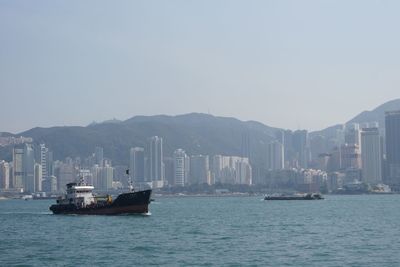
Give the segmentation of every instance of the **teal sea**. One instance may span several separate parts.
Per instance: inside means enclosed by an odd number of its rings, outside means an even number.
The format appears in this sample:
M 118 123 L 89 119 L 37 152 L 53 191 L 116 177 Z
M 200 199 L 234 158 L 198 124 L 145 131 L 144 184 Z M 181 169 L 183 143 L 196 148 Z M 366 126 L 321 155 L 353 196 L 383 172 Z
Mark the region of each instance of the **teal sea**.
M 328 196 L 322 201 L 262 201 L 260 197 L 159 197 L 150 205 L 151 215 L 121 216 L 80 216 L 52 215 L 47 208 L 54 201 L 46 200 L 0 200 L 0 266 L 215 266 L 400 266 L 400 195 L 365 195 L 363 196 Z

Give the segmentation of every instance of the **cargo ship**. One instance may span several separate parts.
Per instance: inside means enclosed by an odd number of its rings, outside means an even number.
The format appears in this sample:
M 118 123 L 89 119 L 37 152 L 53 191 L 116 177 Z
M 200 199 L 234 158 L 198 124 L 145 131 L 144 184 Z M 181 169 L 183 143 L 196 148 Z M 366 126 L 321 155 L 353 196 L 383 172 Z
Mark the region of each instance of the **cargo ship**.
M 320 200 L 324 199 L 322 195 L 318 193 L 307 193 L 309 194 L 299 195 L 276 195 L 266 196 L 265 195 L 264 200 Z
M 67 184 L 67 191 L 65 195 L 58 198 L 56 204 L 50 206 L 50 210 L 55 214 L 71 214 L 94 215 L 111 215 L 134 214 L 145 214 L 149 212 L 149 208 L 148 207 L 150 203 L 152 190 L 134 191 L 131 185 L 129 192 L 118 195 L 114 201 L 110 195 L 102 196 L 97 196 L 93 193 L 94 187 L 87 184 L 81 179 L 77 184 L 76 182 Z

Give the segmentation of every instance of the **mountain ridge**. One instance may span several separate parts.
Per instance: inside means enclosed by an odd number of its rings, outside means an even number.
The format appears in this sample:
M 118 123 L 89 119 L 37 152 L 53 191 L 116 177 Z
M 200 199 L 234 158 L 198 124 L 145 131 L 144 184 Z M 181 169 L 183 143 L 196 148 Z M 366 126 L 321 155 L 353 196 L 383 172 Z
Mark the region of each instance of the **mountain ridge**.
M 101 123 L 93 123 L 87 126 L 56 126 L 47 128 L 37 127 L 14 135 L 9 133 L 0 133 L 0 136 L 19 136 L 32 137 L 36 144 L 44 143 L 53 151 L 55 159 L 63 159 L 68 156 L 84 158 L 92 154 L 96 146 L 104 147 L 104 155 L 118 164 L 127 164 L 129 156 L 129 149 L 136 146 L 145 147 L 148 138 L 157 135 L 164 138 L 165 155 L 170 156 L 175 149 L 182 148 L 190 155 L 199 154 L 211 155 L 215 154 L 238 155 L 243 155 L 243 142 L 244 136 L 250 140 L 249 148 L 252 159 L 261 164 L 265 161 L 267 144 L 275 139 L 276 132 L 284 129 L 272 127 L 257 121 L 244 121 L 231 117 L 223 117 L 202 113 L 189 113 L 172 116 L 168 115 L 156 115 L 152 116 L 138 115 L 123 121 L 114 119 L 105 121 Z M 384 112 L 391 110 L 400 110 L 400 99 L 395 99 L 385 103 L 370 111 L 364 111 L 349 120 L 346 124 L 378 121 L 383 128 L 384 124 Z M 335 138 L 338 129 L 342 129 L 342 124 L 337 124 L 319 131 L 310 132 L 310 136 L 322 135 L 328 138 Z M 11 160 L 11 147 L 0 147 L 0 159 Z
M 347 121 L 344 125 L 348 125 L 354 123 L 360 123 L 358 124 L 378 122 L 380 128 L 384 129 L 385 121 L 385 112 L 387 111 L 400 110 L 400 99 L 395 99 L 386 102 L 371 110 L 363 111 L 351 119 Z M 331 126 L 321 130 L 310 132 L 311 136 L 322 135 L 328 137 L 332 137 L 336 132 L 336 130 L 341 129 L 343 124 L 338 124 Z
M 16 135 L 28 136 L 34 139 L 35 144 L 45 143 L 54 153 L 54 159 L 63 159 L 68 156 L 85 158 L 93 153 L 96 146 L 104 146 L 104 155 L 112 160 L 117 164 L 127 164 L 129 157 L 129 149 L 136 146 L 145 147 L 148 138 L 155 135 L 163 137 L 165 156 L 172 156 L 173 151 L 178 148 L 183 148 L 189 155 L 202 154 L 206 155 L 223 154 L 240 156 L 242 152 L 242 142 L 244 134 L 250 136 L 250 145 L 253 149 L 252 153 L 256 159 L 262 159 L 266 145 L 273 140 L 274 133 L 280 129 L 267 126 L 263 124 L 250 121 L 246 122 L 233 118 L 219 117 L 208 114 L 196 113 L 192 113 L 175 116 L 160 115 L 152 116 L 138 116 L 116 123 L 107 123 L 91 124 L 87 126 L 57 126 L 48 128 L 36 127 Z M 11 149 L 0 148 L 0 157 L 11 160 Z

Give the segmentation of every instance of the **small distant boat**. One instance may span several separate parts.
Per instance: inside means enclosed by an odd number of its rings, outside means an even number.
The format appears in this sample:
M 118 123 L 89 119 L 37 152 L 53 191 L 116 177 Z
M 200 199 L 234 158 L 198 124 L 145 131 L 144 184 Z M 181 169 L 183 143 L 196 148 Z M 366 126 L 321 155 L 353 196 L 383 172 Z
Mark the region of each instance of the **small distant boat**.
M 33 196 L 31 195 L 25 195 L 20 198 L 26 201 L 29 200 L 31 200 L 33 199 Z
M 268 195 L 264 197 L 264 200 L 320 200 L 324 199 L 322 195 L 318 193 L 308 193 L 304 195 L 274 195 L 268 196 Z

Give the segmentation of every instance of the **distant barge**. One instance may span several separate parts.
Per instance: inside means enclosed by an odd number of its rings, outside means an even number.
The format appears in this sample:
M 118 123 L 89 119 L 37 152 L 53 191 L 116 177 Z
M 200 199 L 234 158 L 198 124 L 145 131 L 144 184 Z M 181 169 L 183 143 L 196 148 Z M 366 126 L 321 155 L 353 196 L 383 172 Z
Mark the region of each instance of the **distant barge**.
M 324 199 L 321 194 L 317 193 L 309 193 L 304 195 L 298 196 L 299 195 L 285 196 L 281 195 L 279 196 L 275 196 L 273 195 L 264 197 L 264 200 L 320 200 Z

